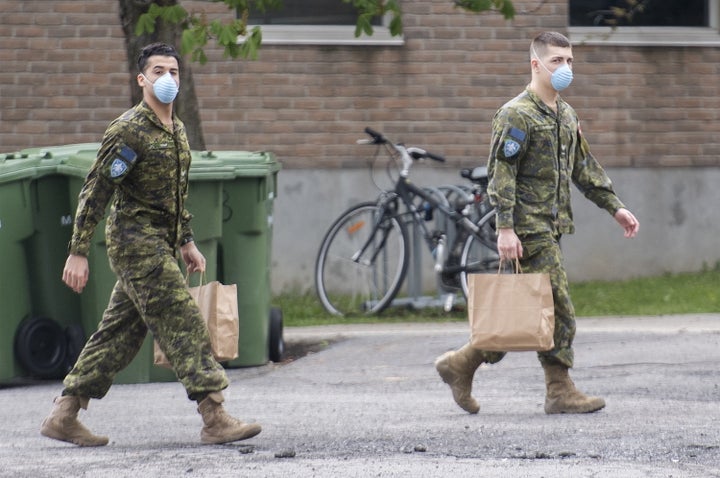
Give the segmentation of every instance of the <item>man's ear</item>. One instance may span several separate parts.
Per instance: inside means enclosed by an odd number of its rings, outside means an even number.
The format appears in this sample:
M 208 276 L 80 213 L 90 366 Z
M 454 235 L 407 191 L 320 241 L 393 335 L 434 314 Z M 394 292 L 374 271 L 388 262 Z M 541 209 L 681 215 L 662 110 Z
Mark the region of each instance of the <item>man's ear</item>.
M 539 61 L 536 57 L 532 57 L 530 61 L 532 71 L 537 72 L 539 72 Z

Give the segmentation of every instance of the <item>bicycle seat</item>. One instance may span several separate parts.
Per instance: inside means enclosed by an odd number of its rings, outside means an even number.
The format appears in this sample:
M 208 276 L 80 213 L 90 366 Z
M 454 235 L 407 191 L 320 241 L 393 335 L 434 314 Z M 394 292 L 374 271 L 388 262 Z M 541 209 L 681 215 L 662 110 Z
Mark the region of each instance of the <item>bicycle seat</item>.
M 488 175 L 486 166 L 480 166 L 470 169 L 462 169 L 460 172 L 460 176 L 471 181 L 474 183 L 487 186 L 488 181 Z

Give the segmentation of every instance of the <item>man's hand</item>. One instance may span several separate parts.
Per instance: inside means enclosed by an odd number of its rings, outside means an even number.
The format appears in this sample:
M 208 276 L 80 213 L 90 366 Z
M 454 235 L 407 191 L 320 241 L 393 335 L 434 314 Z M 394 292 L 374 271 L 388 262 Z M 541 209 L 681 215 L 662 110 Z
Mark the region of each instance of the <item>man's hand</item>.
M 181 252 L 182 258 L 187 268 L 188 273 L 200 272 L 204 272 L 206 267 L 206 260 L 201 252 L 200 252 L 193 241 L 181 246 Z
M 522 257 L 523 251 L 522 245 L 520 240 L 512 228 L 500 228 L 498 232 L 497 244 L 499 255 L 501 261 L 518 259 Z
M 77 293 L 81 293 L 87 283 L 89 275 L 89 269 L 87 257 L 79 255 L 71 254 L 67 258 L 62 277 L 64 283 L 74 291 Z
M 632 213 L 628 210 L 624 208 L 620 208 L 614 215 L 615 220 L 623 227 L 624 231 L 624 236 L 627 238 L 632 238 L 636 236 L 638 232 L 640 227 L 639 222 Z

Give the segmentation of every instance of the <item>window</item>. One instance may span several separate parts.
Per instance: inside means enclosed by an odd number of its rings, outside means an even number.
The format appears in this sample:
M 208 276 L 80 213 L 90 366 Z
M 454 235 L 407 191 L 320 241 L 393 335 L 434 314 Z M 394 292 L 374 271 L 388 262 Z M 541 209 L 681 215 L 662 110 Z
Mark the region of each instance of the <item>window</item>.
M 718 29 L 720 22 L 720 0 L 569 0 L 569 33 L 574 43 L 673 46 L 720 46 L 720 39 Z
M 372 22 L 374 32 L 372 36 L 363 35 L 355 38 L 355 29 L 357 13 L 354 7 L 339 0 L 283 0 L 281 8 L 262 12 L 251 12 L 247 21 L 250 27 L 258 25 L 262 27 L 263 44 L 277 44 L 374 45 L 399 45 L 403 43 L 402 37 L 391 37 L 385 18 L 375 18 Z
M 570 0 L 570 26 L 666 26 L 709 27 L 709 0 L 658 1 L 654 2 L 650 1 L 637 2 L 638 7 L 634 8 L 630 0 Z M 615 11 L 622 11 L 617 15 Z
M 264 12 L 251 12 L 248 21 L 254 24 L 306 25 L 355 25 L 356 10 L 352 5 L 336 0 L 284 0 L 282 7 Z M 381 25 L 381 19 L 377 18 L 371 23 L 377 26 Z

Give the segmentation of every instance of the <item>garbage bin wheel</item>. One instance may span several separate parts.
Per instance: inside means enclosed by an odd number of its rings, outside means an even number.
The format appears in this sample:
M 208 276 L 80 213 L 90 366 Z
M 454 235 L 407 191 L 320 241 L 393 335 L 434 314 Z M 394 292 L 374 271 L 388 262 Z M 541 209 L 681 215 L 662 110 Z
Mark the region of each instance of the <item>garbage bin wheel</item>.
M 49 379 L 62 378 L 66 371 L 67 338 L 62 328 L 55 320 L 45 317 L 31 317 L 20 324 L 16 332 L 15 341 L 15 354 L 21 366 L 31 375 L 38 378 Z
M 67 348 L 65 364 L 65 369 L 66 373 L 72 369 L 80 354 L 87 340 L 83 326 L 79 324 L 74 324 L 69 326 L 65 330 L 65 335 L 67 342 Z
M 282 312 L 280 308 L 274 307 L 270 309 L 269 320 L 269 359 L 274 362 L 281 362 L 284 354 L 283 322 Z

